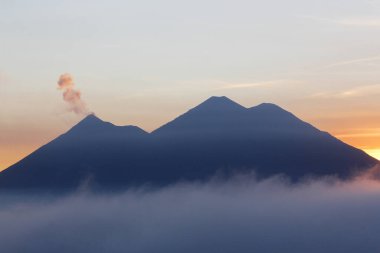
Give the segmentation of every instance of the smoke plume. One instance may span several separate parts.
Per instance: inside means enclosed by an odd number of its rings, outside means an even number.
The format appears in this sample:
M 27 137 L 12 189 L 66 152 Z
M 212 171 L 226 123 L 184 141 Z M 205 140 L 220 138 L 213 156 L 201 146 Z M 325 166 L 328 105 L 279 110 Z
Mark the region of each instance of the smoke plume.
M 58 88 L 63 91 L 63 98 L 68 104 L 69 105 L 68 110 L 81 115 L 87 115 L 90 113 L 86 105 L 82 99 L 81 98 L 81 93 L 79 90 L 75 90 L 74 88 L 75 84 L 74 85 L 73 79 L 71 75 L 67 73 L 60 75 L 58 82 Z

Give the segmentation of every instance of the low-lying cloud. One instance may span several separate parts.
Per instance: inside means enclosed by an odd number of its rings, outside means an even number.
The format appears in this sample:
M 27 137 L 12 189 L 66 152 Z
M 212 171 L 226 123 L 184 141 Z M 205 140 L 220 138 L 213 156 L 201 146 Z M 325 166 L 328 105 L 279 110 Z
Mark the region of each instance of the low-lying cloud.
M 197 252 L 238 253 L 267 252 L 273 253 L 354 252 L 380 252 L 380 182 L 367 178 L 361 178 L 351 182 L 340 182 L 332 179 L 328 179 L 293 185 L 278 177 L 258 182 L 253 177 L 241 176 L 228 181 L 211 181 L 207 183 L 180 184 L 158 190 L 146 189 L 130 190 L 123 193 L 98 195 L 86 193 L 80 193 L 65 197 L 50 199 L 35 197 L 24 198 L 5 195 L 0 196 L 0 242 L 1 252 L 93 252 L 127 252 L 131 253 L 168 252 L 192 253 Z

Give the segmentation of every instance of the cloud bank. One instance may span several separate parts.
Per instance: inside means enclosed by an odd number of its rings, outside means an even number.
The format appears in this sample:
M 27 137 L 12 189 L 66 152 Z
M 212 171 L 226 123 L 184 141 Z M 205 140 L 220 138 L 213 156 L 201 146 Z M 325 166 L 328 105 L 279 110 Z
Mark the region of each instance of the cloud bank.
M 97 195 L 83 193 L 61 198 L 49 199 L 37 197 L 17 197 L 3 194 L 0 198 L 0 243 L 2 252 L 126 252 L 135 253 L 166 252 L 216 252 L 220 253 L 285 252 L 297 253 L 330 252 L 380 252 L 380 218 L 380 182 L 365 178 L 350 182 L 340 182 L 328 179 L 295 185 L 291 185 L 279 177 L 259 182 L 250 177 L 237 177 L 227 182 L 213 181 L 206 183 L 180 184 L 158 190 L 136 189 L 122 193 Z

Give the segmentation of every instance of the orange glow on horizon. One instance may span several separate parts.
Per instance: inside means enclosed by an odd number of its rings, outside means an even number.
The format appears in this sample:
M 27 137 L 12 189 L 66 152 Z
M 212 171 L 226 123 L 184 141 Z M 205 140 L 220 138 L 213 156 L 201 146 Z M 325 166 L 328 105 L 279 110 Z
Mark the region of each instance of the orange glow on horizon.
M 339 139 L 348 144 L 358 148 L 364 151 L 371 156 L 379 160 L 380 160 L 380 134 L 372 129 L 373 130 L 365 131 L 361 132 L 363 133 L 357 133 L 335 134 L 334 136 Z
M 379 160 L 380 160 L 380 148 L 378 149 L 364 149 L 365 152 L 371 156 Z
M 40 147 L 36 145 L 28 145 L 30 146 L 24 145 L 20 145 L 18 146 L 13 146 L 12 150 L 6 147 L 4 148 L 0 146 L 0 154 L 1 152 L 0 161 L 0 171 L 4 170 L 12 165 L 16 163 L 36 150 L 36 149 Z
M 379 160 L 380 160 L 380 141 L 379 134 L 375 134 L 372 132 L 359 134 L 355 133 L 351 134 L 335 134 L 334 136 L 346 143 L 355 147 L 361 149 L 371 156 Z M 40 138 L 44 140 L 37 143 L 23 144 L 18 144 L 12 145 L 12 148 L 6 147 L 0 147 L 0 153 L 2 154 L 0 157 L 0 171 L 4 170 L 15 163 L 19 161 L 46 143 L 46 138 Z

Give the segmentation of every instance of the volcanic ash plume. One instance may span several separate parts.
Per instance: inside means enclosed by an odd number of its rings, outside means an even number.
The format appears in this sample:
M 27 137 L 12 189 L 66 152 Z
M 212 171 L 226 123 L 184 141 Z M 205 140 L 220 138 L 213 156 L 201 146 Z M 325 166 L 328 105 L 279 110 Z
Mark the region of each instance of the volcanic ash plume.
M 59 89 L 63 90 L 63 98 L 69 105 L 68 111 L 72 111 L 77 114 L 86 115 L 90 113 L 81 97 L 81 95 L 80 91 L 74 89 L 74 84 L 73 79 L 71 75 L 67 73 L 60 75 L 58 82 Z

